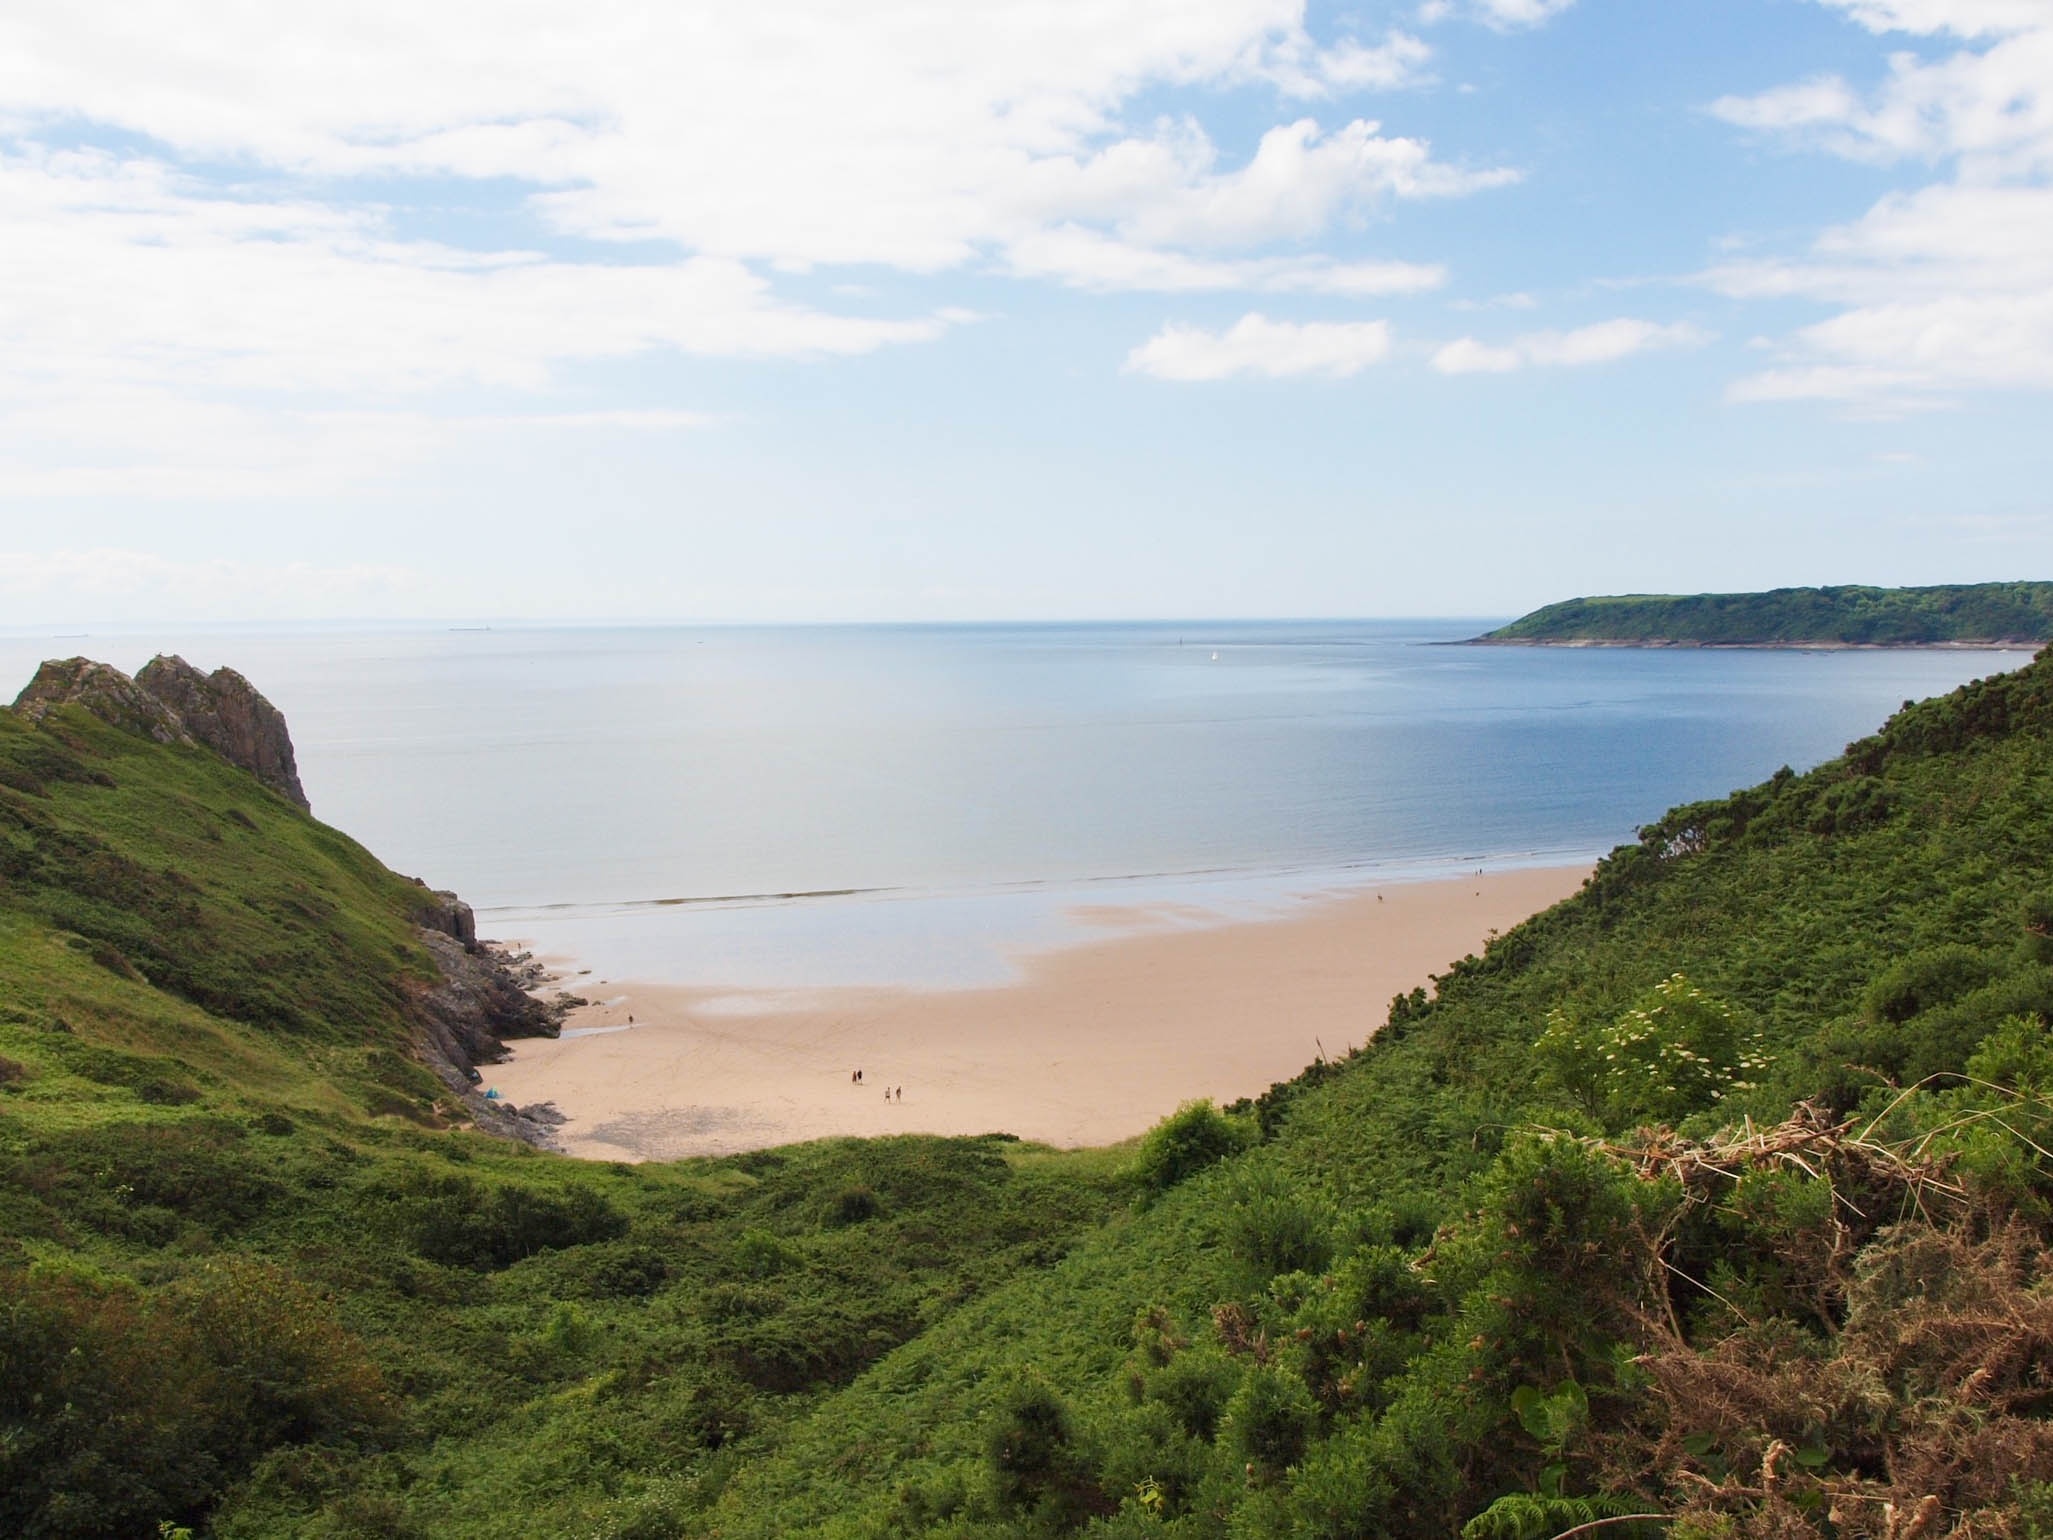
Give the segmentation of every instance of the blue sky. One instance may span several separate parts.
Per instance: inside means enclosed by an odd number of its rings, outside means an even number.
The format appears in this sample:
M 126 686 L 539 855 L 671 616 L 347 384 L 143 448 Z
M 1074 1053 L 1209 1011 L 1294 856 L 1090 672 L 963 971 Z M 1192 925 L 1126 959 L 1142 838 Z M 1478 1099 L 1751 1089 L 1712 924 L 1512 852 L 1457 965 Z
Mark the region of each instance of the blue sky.
M 2053 7 L 2044 0 L 1451 0 L 1306 8 L 1285 0 L 1031 0 L 940 8 L 879 0 L 666 9 L 608 0 L 160 8 L 21 0 L 0 17 L 0 614 L 17 624 L 343 618 L 963 619 L 1102 616 L 1508 614 L 1575 593 L 2053 576 Z

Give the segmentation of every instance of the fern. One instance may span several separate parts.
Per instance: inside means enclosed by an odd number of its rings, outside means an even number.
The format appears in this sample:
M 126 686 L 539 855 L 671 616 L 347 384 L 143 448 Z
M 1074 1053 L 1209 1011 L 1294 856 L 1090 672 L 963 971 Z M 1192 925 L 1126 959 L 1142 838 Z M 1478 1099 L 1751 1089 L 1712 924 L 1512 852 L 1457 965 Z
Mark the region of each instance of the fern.
M 1553 1497 L 1522 1492 L 1503 1495 L 1462 1527 L 1461 1540 L 1548 1540 L 1561 1532 L 1609 1520 L 1621 1520 L 1633 1515 L 1641 1500 L 1604 1494 L 1581 1497 Z

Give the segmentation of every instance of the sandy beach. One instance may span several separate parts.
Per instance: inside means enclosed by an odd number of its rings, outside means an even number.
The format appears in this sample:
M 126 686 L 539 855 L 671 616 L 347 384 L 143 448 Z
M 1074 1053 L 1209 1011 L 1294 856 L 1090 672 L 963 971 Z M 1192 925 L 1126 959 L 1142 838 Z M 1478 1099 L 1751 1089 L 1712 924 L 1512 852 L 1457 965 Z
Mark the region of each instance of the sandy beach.
M 1133 1136 L 1191 1097 L 1232 1101 L 1359 1044 L 1383 1023 L 1389 1001 L 1505 929 L 1577 890 L 1587 867 L 1514 871 L 1305 896 L 1285 915 L 1240 921 L 1177 905 L 1087 912 L 1103 939 L 1021 959 L 1022 979 L 1007 986 L 944 990 L 853 988 L 785 992 L 573 979 L 574 988 L 604 999 L 573 1014 L 563 1039 L 518 1042 L 512 1060 L 487 1069 L 487 1082 L 514 1104 L 550 1101 L 569 1119 L 558 1135 L 568 1152 L 593 1159 L 646 1160 L 731 1152 L 834 1135 L 1006 1132 L 1060 1146 L 1099 1145 Z

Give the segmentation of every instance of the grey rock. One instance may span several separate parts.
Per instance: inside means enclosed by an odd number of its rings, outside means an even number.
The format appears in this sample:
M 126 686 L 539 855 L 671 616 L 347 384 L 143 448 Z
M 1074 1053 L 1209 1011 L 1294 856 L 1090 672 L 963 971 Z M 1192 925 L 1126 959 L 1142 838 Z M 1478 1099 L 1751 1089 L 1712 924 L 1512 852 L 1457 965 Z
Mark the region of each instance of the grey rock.
M 237 671 L 224 667 L 207 676 L 178 657 L 157 656 L 132 679 L 109 665 L 81 657 L 45 661 L 12 705 L 15 713 L 37 726 L 57 707 L 74 703 L 113 726 L 168 745 L 204 745 L 306 811 L 310 807 L 297 773 L 295 753 L 284 716 Z
M 52 709 L 75 703 L 113 727 L 147 737 L 163 744 L 190 744 L 194 741 L 177 712 L 137 682 L 111 666 L 82 657 L 45 661 L 13 703 L 14 713 L 39 726 Z
M 479 1129 L 550 1149 L 564 1117 L 546 1102 L 519 1109 L 484 1097 L 479 1066 L 503 1059 L 506 1038 L 559 1035 L 570 1000 L 541 1001 L 529 992 L 547 979 L 542 967 L 527 953 L 512 954 L 477 937 L 473 908 L 453 893 L 425 888 L 413 917 L 436 974 L 417 988 L 408 1004 L 420 1057 L 462 1099 Z M 13 704 L 13 711 L 34 725 L 60 707 L 75 704 L 116 728 L 169 745 L 204 745 L 305 810 L 307 805 L 285 719 L 240 673 L 224 667 L 207 676 L 178 657 L 158 656 L 132 679 L 116 668 L 82 657 L 46 661 Z M 51 1030 L 69 1031 L 60 1020 Z
M 465 942 L 441 928 L 422 925 L 418 935 L 435 963 L 437 979 L 418 990 L 410 1005 L 418 1028 L 419 1056 L 465 1104 L 479 1129 L 553 1149 L 552 1129 L 563 1120 L 544 1104 L 518 1110 L 483 1096 L 479 1067 L 505 1058 L 504 1039 L 527 1036 L 557 1036 L 564 1012 L 531 996 L 508 965 L 503 949 L 490 942 Z
M 453 892 L 445 890 L 430 890 L 424 897 L 414 916 L 414 922 L 425 929 L 448 936 L 462 944 L 467 951 L 475 952 L 478 947 L 474 910 Z
M 137 674 L 135 684 L 173 710 L 189 734 L 305 810 L 309 805 L 297 773 L 295 752 L 283 715 L 240 673 L 224 666 L 207 675 L 177 656 L 158 655 Z
M 488 943 L 470 949 L 443 931 L 422 927 L 418 936 L 435 961 L 438 977 L 415 994 L 414 1012 L 443 1056 L 460 1066 L 494 1062 L 505 1054 L 502 1039 L 559 1035 L 562 1015 L 526 991 L 505 965 L 497 948 Z

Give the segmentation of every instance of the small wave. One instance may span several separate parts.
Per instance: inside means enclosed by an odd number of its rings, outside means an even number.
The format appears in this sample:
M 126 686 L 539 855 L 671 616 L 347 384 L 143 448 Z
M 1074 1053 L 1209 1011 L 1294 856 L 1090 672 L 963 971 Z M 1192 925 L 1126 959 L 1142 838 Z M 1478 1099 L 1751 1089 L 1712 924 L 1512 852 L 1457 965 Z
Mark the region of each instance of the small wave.
M 887 887 L 846 887 L 840 888 L 690 896 L 604 901 L 501 905 L 480 907 L 477 912 L 484 915 L 502 916 L 511 914 L 585 912 L 632 912 L 676 907 L 738 905 L 855 897 L 891 893 L 899 890 Z
M 1024 879 L 949 887 L 859 886 L 603 901 L 513 904 L 477 907 L 480 917 L 637 914 L 667 909 L 732 908 L 854 898 L 925 900 L 1073 893 L 1153 883 L 1289 882 L 1294 880 L 1419 881 L 1462 875 L 1472 869 L 1503 871 L 1558 864 L 1578 864 L 1594 861 L 1601 852 L 1575 848 L 1467 853 L 1445 852 L 1414 856 L 1288 864 L 1195 866 L 1118 873 Z

